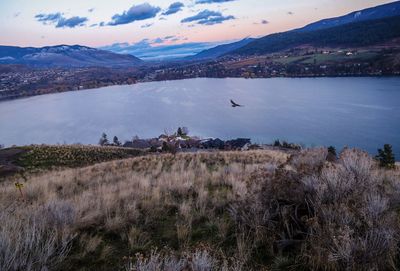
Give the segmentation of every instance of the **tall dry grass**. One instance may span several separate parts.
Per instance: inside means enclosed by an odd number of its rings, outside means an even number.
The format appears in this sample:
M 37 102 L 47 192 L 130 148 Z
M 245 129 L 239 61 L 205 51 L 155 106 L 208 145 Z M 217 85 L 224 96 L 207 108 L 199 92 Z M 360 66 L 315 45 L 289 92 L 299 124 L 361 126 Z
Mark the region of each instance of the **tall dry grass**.
M 262 167 L 267 163 L 276 167 L 286 160 L 286 155 L 278 152 L 251 152 L 245 153 L 234 152 L 230 153 L 210 153 L 149 156 L 99 164 L 84 168 L 50 172 L 29 177 L 23 189 L 24 199 L 22 200 L 14 186 L 14 179 L 0 183 L 0 207 L 1 211 L 0 240 L 0 270 L 40 270 L 38 266 L 50 268 L 63 260 L 69 249 L 72 239 L 76 247 L 80 245 L 85 249 L 74 249 L 83 256 L 102 249 L 99 255 L 108 256 L 114 248 L 105 245 L 104 236 L 98 232 L 114 233 L 119 235 L 118 240 L 125 243 L 128 249 L 124 252 L 149 249 L 151 246 L 163 243 L 165 238 L 176 238 L 178 248 L 188 248 L 191 242 L 193 218 L 207 217 L 211 221 L 219 221 L 218 228 L 222 228 L 221 238 L 226 235 L 227 226 L 216 214 L 215 209 L 224 207 L 236 198 L 236 195 L 244 193 L 252 172 Z M 162 222 L 157 221 L 160 216 L 171 221 L 171 229 L 163 229 L 158 241 L 154 242 L 151 237 L 154 232 L 146 231 L 146 227 L 163 227 Z M 38 250 L 29 253 L 31 259 L 24 256 L 32 247 Z M 175 242 L 165 242 L 173 246 Z M 5 208 L 11 204 L 12 208 Z
M 344 150 L 336 163 L 326 162 L 327 150 L 321 148 L 301 151 L 292 155 L 277 151 L 226 152 L 153 155 L 99 164 L 89 167 L 48 172 L 40 175 L 28 176 L 24 189 L 24 201 L 14 187 L 14 179 L 0 183 L 0 270 L 123 270 L 282 270 L 297 268 L 316 270 L 379 270 L 394 269 L 396 264 L 399 229 L 397 211 L 399 204 L 400 180 L 398 171 L 385 171 L 376 167 L 376 162 L 363 152 L 352 150 Z

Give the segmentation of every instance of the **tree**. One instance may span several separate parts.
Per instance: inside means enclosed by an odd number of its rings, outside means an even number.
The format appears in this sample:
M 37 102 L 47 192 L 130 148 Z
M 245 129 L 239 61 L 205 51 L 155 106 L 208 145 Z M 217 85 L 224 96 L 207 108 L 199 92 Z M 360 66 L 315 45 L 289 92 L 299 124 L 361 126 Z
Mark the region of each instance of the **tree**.
M 99 145 L 104 146 L 109 144 L 107 136 L 105 133 L 103 133 L 99 141 Z
M 177 136 L 182 137 L 183 136 L 183 132 L 181 127 L 179 127 L 177 131 Z
M 328 153 L 326 159 L 327 161 L 331 162 L 335 162 L 337 159 L 337 155 L 336 148 L 333 146 L 329 146 L 328 149 Z
M 329 146 L 328 149 L 328 153 L 334 155 L 336 158 L 337 154 L 336 149 L 334 146 Z
M 378 149 L 378 154 L 376 157 L 380 163 L 380 166 L 385 168 L 390 169 L 395 168 L 395 157 L 392 150 L 392 146 L 389 144 L 385 144 L 383 150 L 382 149 Z
M 121 146 L 121 142 L 119 140 L 117 136 L 114 136 L 113 141 L 114 145 L 119 146 Z

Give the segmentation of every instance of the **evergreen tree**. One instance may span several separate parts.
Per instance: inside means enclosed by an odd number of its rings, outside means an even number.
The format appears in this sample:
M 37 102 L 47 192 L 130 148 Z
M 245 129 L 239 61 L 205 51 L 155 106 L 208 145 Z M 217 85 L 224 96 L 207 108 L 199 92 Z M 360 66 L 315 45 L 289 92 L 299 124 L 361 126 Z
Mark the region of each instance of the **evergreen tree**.
M 109 144 L 107 136 L 105 133 L 103 133 L 99 141 L 99 145 L 104 146 Z
M 114 136 L 113 141 L 114 145 L 119 146 L 121 146 L 121 142 L 119 140 L 117 136 Z
M 395 168 L 395 157 L 392 150 L 392 146 L 389 144 L 385 144 L 383 150 L 382 149 L 378 149 L 378 154 L 376 157 L 379 161 L 380 162 L 380 166 L 383 167 L 390 169 Z
M 177 131 L 177 136 L 182 137 L 183 135 L 182 129 L 180 126 Z
M 330 146 L 329 148 L 328 146 L 328 153 L 326 159 L 327 161 L 331 162 L 335 162 L 337 159 L 337 155 L 336 148 L 334 146 Z
M 334 146 L 330 146 L 329 148 L 328 146 L 328 153 L 334 155 L 336 158 L 337 154 L 336 149 Z

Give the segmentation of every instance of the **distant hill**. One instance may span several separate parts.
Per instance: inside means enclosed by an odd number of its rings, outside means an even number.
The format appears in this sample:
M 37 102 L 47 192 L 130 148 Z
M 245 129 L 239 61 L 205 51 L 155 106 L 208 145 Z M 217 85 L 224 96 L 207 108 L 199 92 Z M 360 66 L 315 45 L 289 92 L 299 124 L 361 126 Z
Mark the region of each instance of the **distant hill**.
M 51 67 L 55 66 L 60 67 L 87 67 L 91 66 L 108 67 L 128 67 L 140 64 L 142 61 L 138 58 L 131 55 L 126 55 L 118 54 L 107 51 L 92 48 L 84 46 L 75 45 L 71 46 L 65 45 L 58 45 L 39 48 L 27 47 L 26 48 L 10 46 L 0 46 L 0 64 L 22 64 L 31 66 L 46 67 Z
M 240 48 L 254 41 L 256 39 L 251 38 L 247 38 L 233 43 L 220 45 L 210 49 L 205 50 L 193 56 L 186 57 L 185 59 L 188 60 L 197 60 L 210 59 L 217 58 L 225 54 Z
M 372 45 L 385 42 L 400 37 L 400 16 L 396 16 L 387 18 L 369 21 L 365 21 L 347 24 L 335 27 L 313 31 L 292 31 L 274 34 L 258 39 L 240 48 L 228 53 L 231 55 L 256 55 L 272 53 L 290 49 L 304 45 L 320 47 L 360 47 Z
M 189 57 L 186 59 L 197 60 L 215 58 L 225 55 L 238 54 L 259 54 L 275 52 L 288 49 L 308 43 L 311 45 L 323 44 L 327 46 L 350 45 L 368 45 L 386 40 L 391 37 L 397 37 L 396 32 L 391 30 L 384 29 L 386 25 L 389 28 L 396 19 L 383 20 L 386 18 L 400 16 L 400 0 L 395 2 L 353 12 L 343 16 L 321 20 L 301 28 L 281 33 L 274 34 L 258 39 L 247 39 L 234 43 L 222 45 L 206 50 L 194 56 Z M 298 34 L 304 32 L 311 32 L 330 29 L 328 32 L 316 32 L 312 34 Z M 368 21 L 376 21 L 372 23 L 353 25 L 356 23 L 370 22 Z M 346 35 L 359 35 L 359 37 L 346 37 Z M 367 30 L 368 35 L 358 32 Z M 332 37 L 322 37 L 325 35 L 335 35 Z M 373 26 L 375 29 L 365 29 Z M 377 32 L 383 30 L 383 34 Z M 345 33 L 340 33 L 340 31 L 345 31 Z M 346 26 L 342 28 L 335 27 Z M 369 37 L 370 33 L 373 37 Z
M 389 17 L 400 16 L 400 1 L 395 1 L 395 2 L 374 7 L 358 11 L 353 12 L 343 16 L 332 18 L 322 20 L 308 25 L 302 28 L 295 30 L 298 31 L 312 31 L 330 28 L 340 26 L 346 24 L 365 21 L 371 20 L 375 20 L 384 18 Z

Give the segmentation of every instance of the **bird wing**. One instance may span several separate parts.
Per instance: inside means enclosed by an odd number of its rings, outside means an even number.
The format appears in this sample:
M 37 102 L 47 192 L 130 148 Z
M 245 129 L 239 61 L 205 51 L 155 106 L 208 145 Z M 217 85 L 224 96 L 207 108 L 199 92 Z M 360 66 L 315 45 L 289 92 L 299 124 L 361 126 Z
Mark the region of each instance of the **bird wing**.
M 242 105 L 236 103 L 232 100 L 230 100 L 230 101 L 232 105 L 237 107 L 241 107 Z

